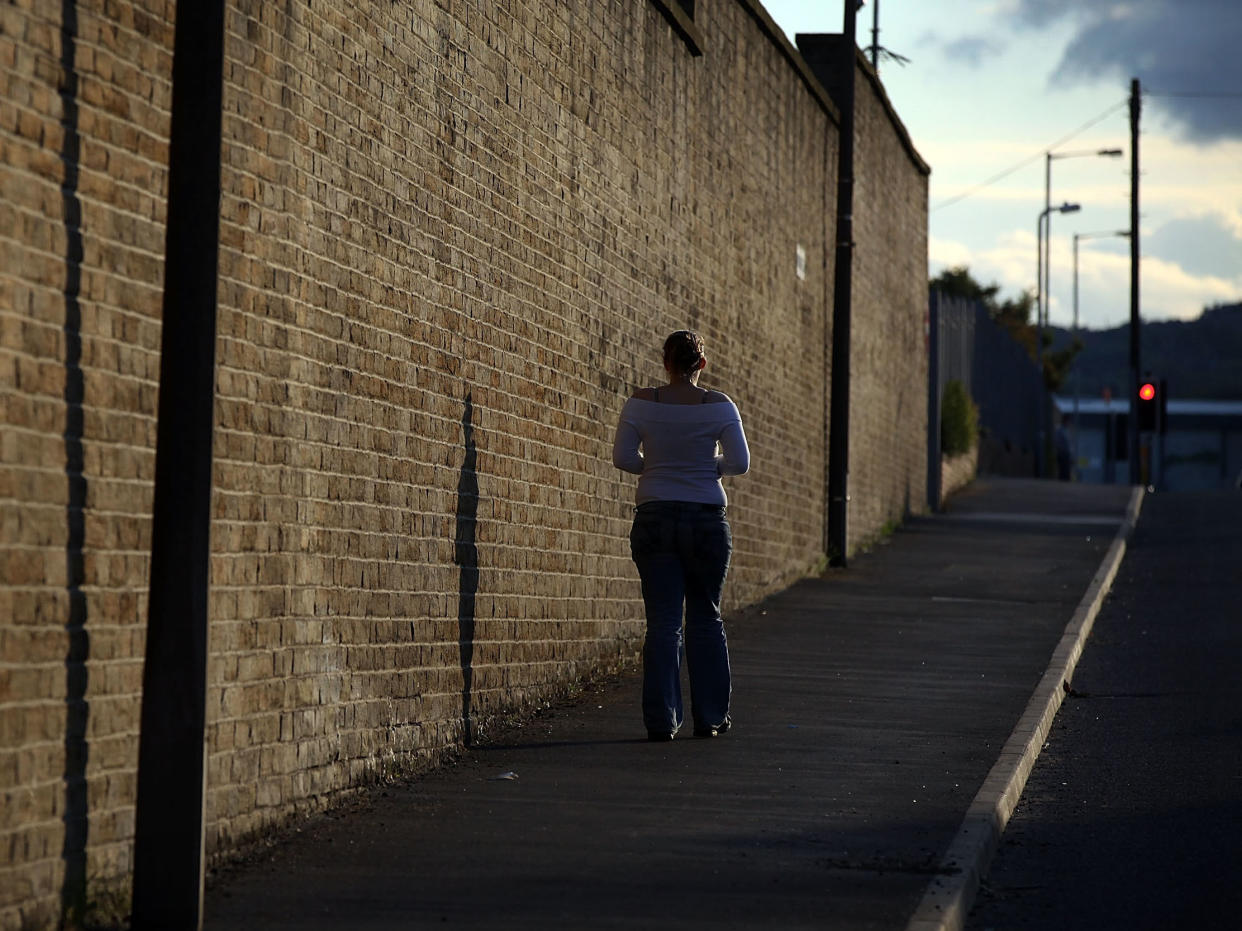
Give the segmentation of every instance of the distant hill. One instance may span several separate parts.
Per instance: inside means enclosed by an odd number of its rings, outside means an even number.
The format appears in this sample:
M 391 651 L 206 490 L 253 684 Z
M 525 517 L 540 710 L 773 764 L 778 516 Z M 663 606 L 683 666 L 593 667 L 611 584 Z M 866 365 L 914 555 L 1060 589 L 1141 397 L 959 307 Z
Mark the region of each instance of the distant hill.
M 1144 323 L 1141 328 L 1141 364 L 1143 371 L 1168 380 L 1169 399 L 1242 399 L 1242 303 L 1210 307 L 1197 320 Z M 1108 330 L 1084 330 L 1079 334 L 1085 346 L 1075 362 L 1082 397 L 1100 397 L 1105 388 L 1110 388 L 1114 398 L 1125 398 L 1129 382 L 1129 324 Z M 1053 349 L 1067 345 L 1072 335 L 1069 330 L 1053 327 Z M 1060 393 L 1067 394 L 1073 391 L 1072 373 Z

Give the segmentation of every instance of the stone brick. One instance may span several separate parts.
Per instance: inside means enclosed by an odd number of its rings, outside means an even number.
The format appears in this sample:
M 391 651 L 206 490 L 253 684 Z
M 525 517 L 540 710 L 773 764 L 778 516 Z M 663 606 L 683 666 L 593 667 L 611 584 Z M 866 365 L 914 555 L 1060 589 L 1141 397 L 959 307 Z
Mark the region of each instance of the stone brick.
M 728 481 L 736 548 L 725 610 L 751 604 L 805 573 L 822 555 L 837 124 L 833 110 L 784 37 L 766 32 L 752 0 L 704 0 L 696 17 L 704 54 L 695 58 L 653 4 L 325 2 L 287 5 L 228 0 L 226 16 L 208 703 L 207 848 L 215 855 L 401 766 L 418 768 L 507 713 L 543 701 L 592 671 L 633 656 L 643 630 L 641 597 L 626 543 L 634 483 L 609 463 L 614 420 L 631 390 L 660 380 L 659 348 L 667 331 L 693 326 L 708 340 L 707 382 L 739 402 L 753 449 L 752 474 Z M 0 853 L 0 928 L 61 900 L 68 652 L 88 633 L 84 779 L 89 793 L 88 866 L 101 880 L 123 879 L 130 867 L 153 492 L 173 24 L 172 0 L 80 0 L 73 59 L 76 123 L 60 99 L 62 27 L 54 4 L 6 4 L 0 12 L 0 505 L 4 508 L 0 623 L 0 812 L 17 828 Z M 926 182 L 899 144 L 881 94 L 861 100 L 862 145 L 878 176 L 860 179 L 859 235 L 879 247 L 858 267 L 856 527 L 861 535 L 924 503 L 918 371 L 926 270 Z M 72 507 L 66 467 L 80 449 L 86 508 Z M 65 404 L 66 384 L 82 381 L 81 418 Z M 62 147 L 79 145 L 77 178 L 66 175 Z M 798 247 L 807 255 L 805 279 L 794 274 Z M 76 315 L 81 347 L 63 331 Z M 884 373 L 910 376 L 889 392 Z
M 171 42 L 171 4 L 144 11 L 147 38 L 133 34 L 133 4 L 80 1 L 72 70 L 77 80 L 76 121 L 68 123 L 60 92 L 64 38 L 56 4 L 5 5 L 0 50 L 0 182 L 11 221 L 0 223 L 0 277 L 11 300 L 0 302 L 0 404 L 3 438 L 0 491 L 4 513 L 16 513 L 16 524 L 5 523 L 3 561 L 21 572 L 4 578 L 7 611 L 0 621 L 0 654 L 24 666 L 0 705 L 0 718 L 28 735 L 17 762 L 20 784 L 51 787 L 39 795 L 29 823 L 41 825 L 38 843 L 28 843 L 0 884 L 21 881 L 30 892 L 26 899 L 0 906 L 0 928 L 42 909 L 56 915 L 61 894 L 65 758 L 66 624 L 85 622 L 92 645 L 87 675 L 89 753 L 85 772 L 90 802 L 89 861 L 108 871 L 126 858 L 115 853 L 132 839 L 132 821 L 115 811 L 117 805 L 132 807 L 132 784 L 96 775 L 109 766 L 133 769 L 136 753 L 136 708 L 144 618 L 155 388 L 163 240 L 163 181 L 167 149 L 151 142 L 167 136 L 171 48 L 152 54 L 152 23 L 164 16 L 163 38 Z M 80 520 L 69 509 L 66 465 L 77 446 L 83 460 L 87 509 Z M 86 389 L 80 435 L 63 401 L 70 367 L 79 372 Z M 70 359 L 63 331 L 70 310 L 80 317 L 81 354 Z M 79 172 L 68 189 L 62 154 L 71 140 L 80 148 Z M 76 286 L 70 272 L 78 228 L 83 252 Z M 65 224 L 69 205 L 81 215 L 76 228 Z M 79 552 L 82 576 L 68 572 Z M 25 708 L 17 724 L 10 699 Z M 14 782 L 0 783 L 6 799 Z M 69 535 L 76 521 L 81 542 Z

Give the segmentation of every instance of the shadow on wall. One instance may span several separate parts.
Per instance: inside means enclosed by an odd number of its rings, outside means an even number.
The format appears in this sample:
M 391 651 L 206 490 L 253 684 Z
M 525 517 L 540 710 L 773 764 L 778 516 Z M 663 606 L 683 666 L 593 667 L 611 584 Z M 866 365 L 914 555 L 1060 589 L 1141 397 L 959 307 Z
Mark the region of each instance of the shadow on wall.
M 77 11 L 75 2 L 66 0 L 62 1 L 61 47 L 63 134 L 60 155 L 63 167 L 62 206 L 66 234 L 64 302 L 65 388 L 66 417 L 64 434 L 65 470 L 68 485 L 66 509 L 66 588 L 68 597 L 67 646 L 65 657 L 65 700 L 63 846 L 64 873 L 61 893 L 62 925 L 79 923 L 84 916 L 86 888 L 86 851 L 89 827 L 86 773 L 89 751 L 87 736 L 89 705 L 87 701 L 89 642 L 86 599 L 83 591 L 85 519 L 87 484 L 84 472 L 83 431 L 84 378 L 81 363 L 82 350 L 80 293 L 83 240 L 81 228 L 81 202 L 78 195 L 80 143 L 76 94 L 78 78 L 75 66 Z
M 465 452 L 457 488 L 456 521 L 454 561 L 459 567 L 459 603 L 458 612 L 460 665 L 462 674 L 462 722 L 465 745 L 470 746 L 472 742 L 471 710 L 472 668 L 475 634 L 476 595 L 479 581 L 478 554 L 476 537 L 478 502 L 477 455 L 472 422 L 473 408 L 471 394 L 467 393 L 462 421 Z

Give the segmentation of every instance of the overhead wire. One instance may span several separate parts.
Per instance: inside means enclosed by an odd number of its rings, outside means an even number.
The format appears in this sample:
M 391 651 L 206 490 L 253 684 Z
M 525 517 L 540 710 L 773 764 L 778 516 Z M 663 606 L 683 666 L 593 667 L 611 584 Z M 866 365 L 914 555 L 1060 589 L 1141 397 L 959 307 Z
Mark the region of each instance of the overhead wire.
M 964 200 L 974 195 L 1023 168 L 1044 157 L 1049 153 L 1128 105 L 1128 99 L 1111 106 L 1103 112 L 1043 149 L 988 178 L 966 191 L 948 198 L 931 207 L 931 213 Z M 1225 99 L 1242 99 L 1242 92 L 1220 91 L 1165 91 L 1142 89 L 1142 97 L 1176 98 Z
M 1242 92 L 1190 91 L 1155 91 L 1145 90 L 1141 93 L 1145 96 L 1172 98 L 1199 98 L 1232 99 L 1242 99 Z
M 1129 101 L 1126 99 L 1111 106 L 1101 113 L 1034 154 L 990 177 L 967 191 L 944 200 L 930 208 L 931 213 L 968 198 L 1021 169 L 1044 157 L 1050 152 L 1106 119 L 1118 111 L 1128 106 Z

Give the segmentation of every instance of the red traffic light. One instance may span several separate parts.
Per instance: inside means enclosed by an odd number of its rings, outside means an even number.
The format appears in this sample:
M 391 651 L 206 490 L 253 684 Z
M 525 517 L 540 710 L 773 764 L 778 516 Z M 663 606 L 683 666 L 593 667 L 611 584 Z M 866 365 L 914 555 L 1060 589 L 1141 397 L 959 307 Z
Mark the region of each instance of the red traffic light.
M 1154 399 L 1157 393 L 1156 387 L 1152 382 L 1147 382 L 1142 385 L 1139 390 L 1139 398 L 1145 401 L 1150 401 Z

